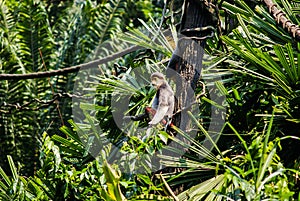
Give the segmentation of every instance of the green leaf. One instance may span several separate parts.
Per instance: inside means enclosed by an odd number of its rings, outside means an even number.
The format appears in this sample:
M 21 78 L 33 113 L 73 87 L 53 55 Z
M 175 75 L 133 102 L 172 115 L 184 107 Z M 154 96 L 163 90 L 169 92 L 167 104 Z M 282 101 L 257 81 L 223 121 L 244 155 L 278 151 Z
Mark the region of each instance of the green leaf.
M 2 188 L 6 191 L 8 189 L 8 185 L 9 187 L 12 183 L 12 182 L 2 168 L 0 166 L 0 174 L 3 180 L 6 182 L 7 186 L 1 181 L 0 180 L 1 183 L 0 184 Z
M 111 200 L 117 201 L 121 200 L 123 201 L 127 200 L 123 194 L 122 193 L 120 187 L 120 177 L 117 172 L 117 171 L 112 168 L 107 162 L 104 162 L 103 166 L 103 170 L 105 175 L 107 188 L 107 194 Z
M 225 179 L 224 175 L 217 175 L 216 177 L 212 178 L 198 184 L 183 192 L 176 196 L 182 201 L 191 200 L 200 200 L 209 194 L 212 194 L 213 198 L 218 197 L 214 193 L 210 193 L 213 189 L 217 187 L 220 188 L 220 185 L 222 185 L 225 183 Z
M 160 139 L 166 144 L 167 144 L 167 143 L 169 136 L 167 132 L 161 131 L 160 130 L 159 134 L 158 134 Z

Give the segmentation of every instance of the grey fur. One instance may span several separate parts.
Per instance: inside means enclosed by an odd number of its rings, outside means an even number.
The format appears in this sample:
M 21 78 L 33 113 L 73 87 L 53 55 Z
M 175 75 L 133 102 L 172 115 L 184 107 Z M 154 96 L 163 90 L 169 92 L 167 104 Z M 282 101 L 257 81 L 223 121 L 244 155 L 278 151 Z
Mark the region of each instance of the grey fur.
M 167 115 L 168 119 L 172 117 L 174 108 L 174 101 L 175 103 L 174 93 L 172 89 L 165 79 L 163 74 L 158 72 L 156 72 L 151 75 L 151 80 L 155 77 L 157 77 L 162 84 L 158 86 L 154 101 L 153 100 L 152 108 L 157 109 L 156 113 L 153 118 L 149 123 L 150 125 L 154 125 L 158 123 Z

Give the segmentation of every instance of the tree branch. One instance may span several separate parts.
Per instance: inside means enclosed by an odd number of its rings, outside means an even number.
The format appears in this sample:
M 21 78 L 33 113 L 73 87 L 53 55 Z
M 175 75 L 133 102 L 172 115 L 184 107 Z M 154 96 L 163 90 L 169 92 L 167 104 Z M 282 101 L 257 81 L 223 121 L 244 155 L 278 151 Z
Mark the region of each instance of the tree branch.
M 56 93 L 58 94 L 54 94 L 52 99 L 50 100 L 43 100 L 35 98 L 30 100 L 30 101 L 25 103 L 21 105 L 20 103 L 10 103 L 2 102 L 2 104 L 0 104 L 0 112 L 5 113 L 11 113 L 12 110 L 25 110 L 36 111 L 42 109 L 40 108 L 48 107 L 53 104 L 57 101 L 64 98 L 74 98 L 87 99 L 89 98 L 78 94 L 62 93 Z M 32 104 L 35 103 L 35 105 L 39 105 L 36 107 L 30 107 L 31 103 Z
M 285 15 L 286 15 L 283 11 L 278 9 L 276 4 L 271 0 L 264 0 L 264 1 L 268 8 L 270 13 L 273 15 L 278 24 L 280 23 L 283 27 L 283 28 L 287 28 L 288 30 L 292 35 L 292 36 L 298 40 L 300 40 L 300 30 L 299 26 L 292 23 L 291 20 L 287 19 Z
M 24 74 L 0 74 L 0 80 L 17 80 L 32 79 L 50 77 L 54 76 L 67 74 L 72 73 L 79 71 L 79 69 L 87 69 L 95 67 L 95 66 L 103 64 L 114 60 L 122 56 L 131 52 L 139 49 L 141 47 L 137 46 L 132 46 L 124 50 L 111 55 L 104 58 L 99 59 L 86 63 L 74 66 L 61 69 L 43 72 L 32 73 Z

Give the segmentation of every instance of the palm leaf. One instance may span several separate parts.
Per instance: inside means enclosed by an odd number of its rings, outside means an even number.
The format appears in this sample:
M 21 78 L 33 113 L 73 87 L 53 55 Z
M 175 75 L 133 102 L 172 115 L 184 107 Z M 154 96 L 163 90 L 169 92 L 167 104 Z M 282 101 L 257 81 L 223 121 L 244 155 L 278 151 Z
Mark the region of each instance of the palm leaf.
M 180 201 L 191 200 L 200 200 L 206 197 L 205 201 L 206 200 L 215 200 L 218 196 L 214 193 L 212 193 L 212 190 L 216 189 L 220 190 L 220 187 L 224 184 L 225 180 L 223 179 L 225 179 L 224 175 L 219 175 L 215 177 L 207 180 L 199 184 L 194 186 L 187 190 L 179 194 L 178 197 Z M 209 195 L 208 196 L 208 197 L 205 196 Z

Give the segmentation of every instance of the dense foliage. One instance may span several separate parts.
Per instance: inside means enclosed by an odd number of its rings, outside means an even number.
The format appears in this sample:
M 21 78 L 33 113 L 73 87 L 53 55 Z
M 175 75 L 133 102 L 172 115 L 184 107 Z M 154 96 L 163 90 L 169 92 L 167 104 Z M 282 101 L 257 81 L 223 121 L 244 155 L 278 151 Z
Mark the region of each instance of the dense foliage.
M 93 69 L 46 78 L 11 80 L 0 80 L 0 191 L 0 200 L 227 200 L 300 200 L 300 157 L 298 153 L 300 144 L 300 118 L 299 114 L 300 100 L 300 43 L 285 29 L 279 26 L 262 1 L 222 1 L 218 11 L 222 34 L 217 33 L 207 41 L 201 80 L 203 84 L 194 91 L 199 98 L 196 111 L 189 114 L 197 134 L 195 138 L 175 127 L 176 137 L 160 128 L 156 128 L 151 138 L 142 141 L 143 128 L 148 122 L 128 122 L 118 119 L 118 114 L 134 115 L 141 114 L 146 106 L 150 105 L 154 92 L 147 82 L 152 71 L 164 71 L 177 39 L 176 24 L 180 22 L 180 7 L 174 6 L 174 1 L 168 2 L 165 10 L 163 1 L 122 0 L 98 1 L 89 0 L 75 1 L 43 1 L 39 0 L 11 1 L 0 0 L 0 74 L 22 74 L 63 69 L 98 59 L 108 58 L 131 47 L 139 47 Z M 299 1 L 277 0 L 278 6 L 294 24 L 299 24 Z M 160 150 L 170 142 L 189 151 L 182 153 L 177 149 Z M 214 138 L 210 125 L 221 125 L 221 130 L 215 131 L 220 138 Z M 161 165 L 171 168 L 155 172 Z M 77 80 L 83 77 L 88 81 L 82 83 Z M 172 30 L 168 36 L 163 30 Z M 212 148 L 207 148 L 206 143 L 210 143 Z M 221 118 L 211 118 L 217 114 Z M 177 157 L 178 152 L 185 157 Z
M 1 55 L 1 73 L 28 73 L 61 69 L 83 63 L 94 58 L 89 58 L 98 46 L 122 30 L 136 18 L 132 13 L 126 14 L 126 9 L 133 9 L 131 3 L 123 0 L 104 2 L 99 4 L 95 1 L 57 1 L 49 2 L 28 0 L 19 4 L 18 1 L 1 1 Z M 38 161 L 37 157 L 42 133 L 46 131 L 51 134 L 57 133 L 59 127 L 65 124 L 71 117 L 71 97 L 67 94 L 73 92 L 75 73 L 56 77 L 32 80 L 1 80 L 1 87 L 1 153 L 10 153 L 15 159 L 28 166 L 22 170 L 27 174 L 32 174 L 35 165 Z M 142 18 L 147 18 L 147 13 L 152 11 L 152 3 L 142 0 L 139 4 Z M 5 157 L 0 161 L 6 168 L 7 161 Z

